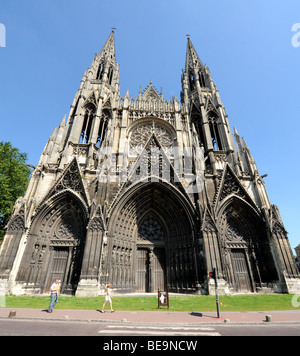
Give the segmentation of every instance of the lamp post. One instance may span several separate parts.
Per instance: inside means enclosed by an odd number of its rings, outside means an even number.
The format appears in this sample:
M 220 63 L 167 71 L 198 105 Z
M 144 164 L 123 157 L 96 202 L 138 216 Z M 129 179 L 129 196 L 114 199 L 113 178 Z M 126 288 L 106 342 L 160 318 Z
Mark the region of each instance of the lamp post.
M 214 279 L 215 283 L 215 289 L 216 299 L 217 313 L 217 317 L 220 318 L 220 312 L 219 301 L 218 290 L 217 273 L 216 267 L 214 267 L 212 272 L 209 273 L 209 277 L 213 279 Z

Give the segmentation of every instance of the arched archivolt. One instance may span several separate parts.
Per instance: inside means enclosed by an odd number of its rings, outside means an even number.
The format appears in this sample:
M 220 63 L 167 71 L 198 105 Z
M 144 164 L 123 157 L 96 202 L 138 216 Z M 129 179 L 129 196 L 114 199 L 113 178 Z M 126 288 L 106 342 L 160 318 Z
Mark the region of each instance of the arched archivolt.
M 176 136 L 176 131 L 173 126 L 168 122 L 167 121 L 157 117 L 149 117 L 149 116 L 137 120 L 135 121 L 128 127 L 127 132 L 129 134 L 131 133 L 133 129 L 139 126 L 143 125 L 147 125 L 151 126 L 155 128 L 155 124 L 156 125 L 159 127 L 164 127 L 172 136 L 174 140 Z
M 250 214 L 254 216 L 256 216 L 256 218 L 261 219 L 261 217 L 258 210 L 252 205 L 242 198 L 234 194 L 231 194 L 224 199 L 219 206 L 216 212 L 216 216 L 219 217 L 229 206 L 233 205 L 238 206 L 238 205 Z
M 49 198 L 39 207 L 32 221 L 30 229 L 32 229 L 32 226 L 40 224 L 41 220 L 43 220 L 48 213 L 63 200 L 68 200 L 76 202 L 80 208 L 82 212 L 84 220 L 85 219 L 87 219 L 89 214 L 87 205 L 80 195 L 74 191 L 70 189 L 66 189 L 62 191 L 55 194 Z
M 190 224 L 193 224 L 194 220 L 195 209 L 194 208 L 186 196 L 177 188 L 173 185 L 166 181 L 161 179 L 160 182 L 155 182 L 155 177 L 150 176 L 140 180 L 136 183 L 132 184 L 129 188 L 125 190 L 123 194 L 120 194 L 118 198 L 114 203 L 110 211 L 108 224 L 112 224 L 116 215 L 116 211 L 118 211 L 122 205 L 123 205 L 139 192 L 155 192 L 155 188 L 163 190 L 174 199 L 176 199 L 184 210 L 188 218 Z
M 276 282 L 278 278 L 275 272 L 274 262 L 264 221 L 262 217 L 255 208 L 241 198 L 232 194 L 231 196 L 224 200 L 217 213 L 217 223 L 219 231 L 220 246 L 222 246 L 221 256 L 224 256 L 225 261 L 223 261 L 224 273 L 230 285 L 237 291 L 250 291 L 254 292 L 258 289 Z
M 59 278 L 62 283 L 62 292 L 67 293 L 73 293 L 76 289 L 79 278 L 83 251 L 85 243 L 87 220 L 88 220 L 87 209 L 86 205 L 77 193 L 70 190 L 66 190 L 56 194 L 45 202 L 39 210 L 31 224 L 27 239 L 27 244 L 23 256 L 17 278 L 17 282 L 21 282 L 37 292 L 48 292 L 49 287 L 55 278 Z
M 138 288 L 137 276 L 135 272 L 138 267 L 139 255 L 148 248 L 149 254 L 145 257 L 149 259 L 150 269 L 157 264 L 156 253 L 164 254 L 165 260 L 164 280 L 171 290 L 192 290 L 196 286 L 198 275 L 196 260 L 195 242 L 197 230 L 195 224 L 194 211 L 182 193 L 167 184 L 155 182 L 140 182 L 131 187 L 120 197 L 111 210 L 108 228 L 107 256 L 111 256 L 104 272 L 112 281 L 114 285 L 121 288 L 123 283 L 127 287 Z M 120 264 L 126 260 L 128 265 Z M 128 254 L 126 258 L 124 253 Z

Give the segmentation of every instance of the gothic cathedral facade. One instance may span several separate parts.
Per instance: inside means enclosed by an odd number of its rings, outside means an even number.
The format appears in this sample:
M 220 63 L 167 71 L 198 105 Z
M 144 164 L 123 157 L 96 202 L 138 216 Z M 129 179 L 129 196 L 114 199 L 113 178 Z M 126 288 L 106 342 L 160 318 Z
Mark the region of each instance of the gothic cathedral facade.
M 130 98 L 127 90 L 125 97 L 120 97 L 119 68 L 115 56 L 114 30 L 101 51 L 96 54 L 91 66 L 84 74 L 69 114 L 53 132 L 32 175 L 26 195 L 17 200 L 0 252 L 0 279 L 6 283 L 7 290 L 14 294 L 46 294 L 54 279 L 59 278 L 62 283 L 62 293 L 84 296 L 96 296 L 103 292 L 106 283 L 111 282 L 115 291 L 122 293 L 153 292 L 167 288 L 171 292 L 202 294 L 214 294 L 214 285 L 208 273 L 216 268 L 220 293 L 238 293 L 299 292 L 299 276 L 285 229 L 277 207 L 270 203 L 264 182 L 248 147 L 236 130 L 232 133 L 226 112 L 208 67 L 202 63 L 189 37 L 187 41 L 186 64 L 182 74 L 182 88 L 180 101 L 175 97 L 168 101 L 151 83 L 135 98 Z

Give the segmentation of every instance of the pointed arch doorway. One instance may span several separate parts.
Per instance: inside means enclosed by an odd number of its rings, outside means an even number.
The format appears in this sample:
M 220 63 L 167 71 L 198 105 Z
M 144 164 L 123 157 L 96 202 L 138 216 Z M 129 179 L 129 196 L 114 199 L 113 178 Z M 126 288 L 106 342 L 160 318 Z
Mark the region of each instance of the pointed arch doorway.
M 236 293 L 252 293 L 270 283 L 276 279 L 274 262 L 270 246 L 268 240 L 265 235 L 265 229 L 262 220 L 255 210 L 245 201 L 241 198 L 233 195 L 225 200 L 219 212 L 219 222 L 220 232 L 223 242 L 224 274 L 232 291 Z
M 79 197 L 70 191 L 67 190 L 57 194 L 47 201 L 41 208 L 32 225 L 28 235 L 28 242 L 24 253 L 16 280 L 24 284 L 28 290 L 33 289 L 42 293 L 49 293 L 50 287 L 56 278 L 61 280 L 61 292 L 64 294 L 75 294 L 79 280 L 85 242 L 86 234 L 87 215 L 85 207 Z
M 133 186 L 125 192 L 113 209 L 112 217 L 109 223 L 108 242 L 103 251 L 103 258 L 105 262 L 102 266 L 103 285 L 109 281 L 113 283 L 115 289 L 133 292 L 152 292 L 168 287 L 169 291 L 180 292 L 190 292 L 196 289 L 198 282 L 198 269 L 196 259 L 197 253 L 196 249 L 193 212 L 185 198 L 180 192 L 170 185 L 158 182 L 144 182 Z

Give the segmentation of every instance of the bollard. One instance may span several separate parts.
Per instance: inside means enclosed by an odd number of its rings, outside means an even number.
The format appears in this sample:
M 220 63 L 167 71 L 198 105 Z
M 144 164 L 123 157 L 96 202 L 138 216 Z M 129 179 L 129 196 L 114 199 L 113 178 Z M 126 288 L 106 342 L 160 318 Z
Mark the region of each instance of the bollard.
M 264 321 L 268 322 L 272 322 L 272 316 L 270 315 L 266 315 L 266 320 Z
M 16 317 L 16 311 L 10 311 L 8 318 L 11 319 L 15 317 Z

